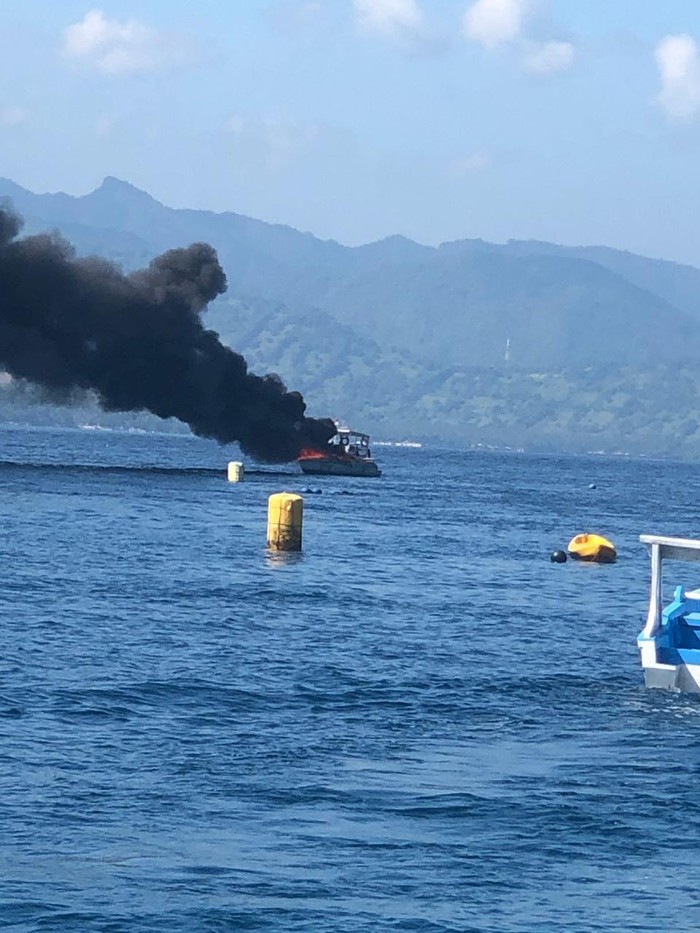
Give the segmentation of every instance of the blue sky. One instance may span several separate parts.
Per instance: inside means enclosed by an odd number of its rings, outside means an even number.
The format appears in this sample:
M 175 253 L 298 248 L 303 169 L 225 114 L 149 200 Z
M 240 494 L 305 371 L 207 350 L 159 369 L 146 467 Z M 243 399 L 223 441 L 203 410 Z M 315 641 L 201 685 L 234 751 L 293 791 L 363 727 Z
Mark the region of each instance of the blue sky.
M 74 0 L 3 0 L 0 65 L 0 174 L 36 192 L 88 193 L 108 174 L 126 180 L 170 206 L 233 211 L 355 245 L 398 233 L 427 244 L 474 236 L 496 241 L 535 238 L 570 244 L 603 244 L 700 265 L 700 1 L 692 0 L 222 0 L 81 3 Z

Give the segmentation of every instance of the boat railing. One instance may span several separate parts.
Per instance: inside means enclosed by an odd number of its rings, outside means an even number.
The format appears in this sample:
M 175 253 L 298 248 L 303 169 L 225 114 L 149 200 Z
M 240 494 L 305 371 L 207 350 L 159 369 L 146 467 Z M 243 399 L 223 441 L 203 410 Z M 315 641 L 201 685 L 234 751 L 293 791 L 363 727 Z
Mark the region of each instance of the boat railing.
M 700 562 L 700 540 L 650 535 L 640 535 L 640 542 L 648 546 L 651 559 L 651 583 L 649 609 L 645 626 L 640 637 L 646 639 L 653 638 L 661 624 L 663 608 L 663 571 L 662 566 L 664 560 L 676 560 L 690 562 Z

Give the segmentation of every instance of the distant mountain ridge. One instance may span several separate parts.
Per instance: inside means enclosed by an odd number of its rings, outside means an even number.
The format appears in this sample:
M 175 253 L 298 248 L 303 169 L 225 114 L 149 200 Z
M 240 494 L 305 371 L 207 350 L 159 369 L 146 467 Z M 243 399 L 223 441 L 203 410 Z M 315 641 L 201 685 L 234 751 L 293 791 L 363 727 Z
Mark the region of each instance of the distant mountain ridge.
M 209 324 L 250 360 L 253 368 L 278 371 L 290 386 L 301 389 L 316 412 L 359 418 L 369 426 L 397 430 L 409 437 L 411 424 L 420 420 L 424 431 L 434 422 L 435 435 L 456 436 L 467 422 L 460 393 L 501 400 L 493 405 L 517 405 L 513 393 L 535 391 L 527 373 L 566 373 L 567 386 L 586 385 L 586 370 L 605 371 L 607 392 L 614 394 L 614 373 L 625 367 L 627 390 L 636 383 L 635 368 L 682 366 L 686 373 L 700 355 L 700 269 L 604 247 L 569 247 L 529 240 L 494 244 L 479 240 L 452 241 L 433 248 L 398 235 L 353 248 L 281 225 L 271 224 L 235 213 L 170 208 L 126 182 L 108 176 L 96 190 L 84 196 L 33 193 L 6 179 L 0 179 L 0 197 L 9 199 L 25 219 L 25 234 L 56 228 L 83 254 L 96 253 L 134 270 L 164 250 L 206 240 L 216 248 L 229 280 L 229 292 L 207 311 Z M 488 408 L 468 430 L 488 433 L 491 442 L 497 434 L 495 408 Z M 599 429 L 616 433 L 625 403 L 619 402 L 610 419 L 601 415 Z M 559 435 L 564 450 L 576 426 L 562 422 Z M 695 417 L 695 395 L 685 401 L 684 425 Z M 653 397 L 645 392 L 644 405 L 653 407 Z M 513 433 L 514 425 L 506 421 L 502 430 Z M 551 418 L 553 400 L 545 406 Z
M 501 245 L 466 239 L 431 248 L 398 236 L 358 247 L 348 247 L 282 226 L 269 224 L 236 214 L 168 208 L 130 184 L 108 176 L 98 189 L 80 198 L 61 194 L 32 194 L 8 180 L 0 180 L 0 196 L 9 197 L 26 218 L 28 231 L 57 227 L 82 252 L 97 251 L 133 269 L 163 250 L 202 239 L 215 245 L 227 273 L 232 297 L 277 301 L 306 310 L 319 308 L 361 334 L 435 365 L 497 365 L 503 361 L 506 340 L 510 340 L 511 361 L 525 367 L 576 366 L 602 362 L 626 364 L 691 359 L 700 354 L 700 270 L 600 247 L 564 247 L 546 243 L 514 241 Z

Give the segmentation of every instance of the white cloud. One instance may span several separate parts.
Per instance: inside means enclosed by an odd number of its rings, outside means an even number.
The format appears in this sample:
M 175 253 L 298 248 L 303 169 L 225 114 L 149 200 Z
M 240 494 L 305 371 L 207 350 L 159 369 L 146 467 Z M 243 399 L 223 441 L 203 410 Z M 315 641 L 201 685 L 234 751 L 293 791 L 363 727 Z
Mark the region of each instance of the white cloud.
M 28 111 L 23 108 L 15 106 L 10 106 L 0 109 L 0 122 L 4 125 L 10 127 L 15 127 L 27 123 L 29 116 Z
M 656 99 L 670 117 L 681 120 L 691 120 L 700 113 L 700 57 L 697 44 L 690 35 L 666 35 L 657 45 L 654 54 L 661 81 L 661 88 Z
M 489 50 L 502 46 L 513 46 L 519 54 L 522 67 L 531 73 L 548 76 L 571 67 L 574 61 L 575 49 L 571 42 L 558 40 L 536 41 L 531 34 L 533 30 L 531 21 L 542 7 L 547 14 L 547 3 L 542 0 L 475 0 L 465 12 L 462 22 L 462 32 L 465 38 L 479 43 Z
M 530 0 L 477 0 L 467 9 L 463 19 L 463 32 L 466 38 L 479 42 L 488 48 L 493 48 L 500 44 L 515 41 L 520 35 L 524 21 L 531 5 Z
M 271 25 L 280 32 L 293 34 L 302 32 L 316 25 L 322 18 L 326 11 L 321 0 L 273 0 L 267 11 L 267 16 Z
M 268 171 L 275 172 L 282 170 L 291 162 L 306 155 L 316 144 L 320 138 L 322 130 L 318 125 L 301 123 L 291 120 L 282 120 L 273 118 L 249 119 L 238 116 L 234 116 L 229 119 L 227 127 L 237 146 L 247 153 L 254 154 L 256 158 Z
M 540 44 L 528 43 L 529 49 L 523 56 L 523 65 L 526 70 L 534 74 L 549 75 L 568 69 L 573 64 L 575 52 L 573 43 L 562 41 L 550 41 Z
M 483 151 L 476 151 L 468 156 L 454 161 L 450 167 L 451 172 L 454 176 L 461 177 L 472 175 L 480 172 L 487 168 L 491 162 L 489 155 Z
M 418 37 L 424 29 L 424 19 L 422 11 L 416 0 L 353 0 L 355 11 L 359 25 L 368 32 L 375 32 L 393 39 L 410 39 Z
M 94 9 L 88 12 L 82 21 L 71 25 L 65 31 L 63 51 L 66 57 L 80 62 L 108 74 L 120 74 L 152 70 L 171 63 L 179 56 L 179 50 L 164 37 L 137 20 L 133 19 L 122 21 L 106 19 L 101 10 Z
M 94 128 L 95 135 L 99 138 L 106 138 L 114 134 L 114 132 L 117 127 L 117 121 L 114 116 L 107 114 L 103 114 L 97 118 Z

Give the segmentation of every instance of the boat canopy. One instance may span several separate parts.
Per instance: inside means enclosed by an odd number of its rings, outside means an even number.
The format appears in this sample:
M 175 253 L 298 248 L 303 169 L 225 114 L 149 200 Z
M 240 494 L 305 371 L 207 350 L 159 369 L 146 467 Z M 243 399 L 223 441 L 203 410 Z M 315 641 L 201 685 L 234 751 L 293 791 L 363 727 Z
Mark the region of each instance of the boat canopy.
M 363 458 L 371 458 L 371 453 L 369 445 L 370 438 L 367 434 L 344 427 L 338 426 L 336 433 L 329 443 L 343 452 L 352 455 Z

